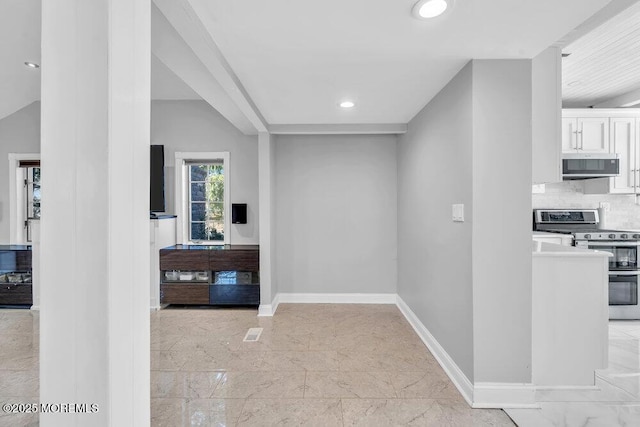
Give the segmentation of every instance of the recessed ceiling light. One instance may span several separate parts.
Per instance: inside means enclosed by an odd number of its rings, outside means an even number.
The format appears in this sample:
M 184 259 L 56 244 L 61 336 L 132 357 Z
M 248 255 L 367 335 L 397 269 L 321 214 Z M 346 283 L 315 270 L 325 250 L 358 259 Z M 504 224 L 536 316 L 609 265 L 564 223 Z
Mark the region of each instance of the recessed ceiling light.
M 39 64 L 27 61 L 23 63 L 25 64 L 24 65 L 29 68 L 35 69 L 40 68 L 40 66 Z
M 443 14 L 446 10 L 451 8 L 453 4 L 453 0 L 420 0 L 413 6 L 412 12 L 414 16 L 420 19 L 427 19 L 434 18 Z
M 356 104 L 352 101 L 346 100 L 341 102 L 340 102 L 339 106 L 342 108 L 347 109 L 353 108 L 355 105 Z

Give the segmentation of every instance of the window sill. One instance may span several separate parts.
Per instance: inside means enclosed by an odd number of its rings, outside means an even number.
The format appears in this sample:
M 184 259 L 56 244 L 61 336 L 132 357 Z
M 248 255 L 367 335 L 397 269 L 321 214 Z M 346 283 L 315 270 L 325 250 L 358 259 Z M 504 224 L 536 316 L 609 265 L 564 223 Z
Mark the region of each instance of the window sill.
M 189 241 L 183 244 L 185 245 L 189 245 L 208 246 L 224 246 L 226 243 L 223 241 Z

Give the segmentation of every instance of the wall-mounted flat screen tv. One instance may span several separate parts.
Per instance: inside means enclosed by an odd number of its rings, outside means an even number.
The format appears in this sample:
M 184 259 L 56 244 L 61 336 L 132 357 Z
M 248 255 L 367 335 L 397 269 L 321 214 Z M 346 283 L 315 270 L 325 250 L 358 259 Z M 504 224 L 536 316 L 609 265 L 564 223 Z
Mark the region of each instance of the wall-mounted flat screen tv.
M 150 212 L 165 212 L 164 173 L 164 145 L 150 145 Z

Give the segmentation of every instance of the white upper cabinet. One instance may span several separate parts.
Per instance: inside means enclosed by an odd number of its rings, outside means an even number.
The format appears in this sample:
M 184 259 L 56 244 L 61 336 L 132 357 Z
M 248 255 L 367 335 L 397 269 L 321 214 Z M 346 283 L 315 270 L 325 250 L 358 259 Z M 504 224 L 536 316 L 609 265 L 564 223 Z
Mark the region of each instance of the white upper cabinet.
M 610 178 L 589 179 L 584 181 L 584 193 L 591 194 L 616 193 L 621 194 L 640 194 L 640 109 L 618 108 L 620 109 L 563 109 L 563 152 L 570 153 L 616 153 L 619 159 L 620 172 L 618 176 Z M 575 145 L 564 142 L 575 129 Z
M 638 176 L 638 161 L 637 156 L 638 150 L 636 144 L 636 119 L 632 118 L 613 118 L 610 120 L 611 132 L 611 152 L 618 154 L 620 165 L 620 175 L 612 179 L 611 193 L 632 193 L 636 192 Z
M 562 118 L 562 129 L 561 133 L 562 145 L 562 153 L 573 153 L 577 152 L 577 119 L 573 118 Z
M 568 117 L 564 116 L 562 120 L 562 149 L 563 153 L 609 153 L 609 117 Z
M 579 138 L 579 152 L 592 153 L 609 153 L 609 117 L 599 117 L 597 118 L 578 118 L 577 121 L 578 134 Z

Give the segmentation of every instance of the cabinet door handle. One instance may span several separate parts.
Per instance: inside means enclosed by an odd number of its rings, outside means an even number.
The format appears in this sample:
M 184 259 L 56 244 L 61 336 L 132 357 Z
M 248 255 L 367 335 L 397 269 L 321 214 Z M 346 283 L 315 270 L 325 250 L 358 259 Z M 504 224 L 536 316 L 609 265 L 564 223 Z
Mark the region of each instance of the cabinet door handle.
M 583 132 L 584 131 L 580 130 L 576 132 L 580 135 L 580 150 L 583 150 Z

